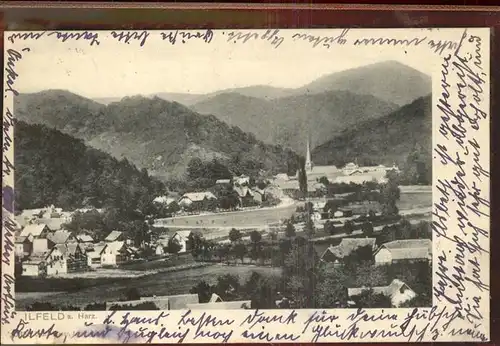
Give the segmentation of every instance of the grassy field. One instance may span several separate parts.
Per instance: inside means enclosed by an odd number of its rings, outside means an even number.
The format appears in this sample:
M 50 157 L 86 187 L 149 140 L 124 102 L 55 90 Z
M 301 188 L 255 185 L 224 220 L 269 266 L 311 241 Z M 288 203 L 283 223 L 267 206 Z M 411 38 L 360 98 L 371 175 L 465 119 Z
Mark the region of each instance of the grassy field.
M 209 214 L 203 215 L 196 215 L 179 217 L 157 220 L 155 225 L 163 227 L 174 228 L 214 228 L 225 227 L 229 228 L 233 227 L 238 228 L 256 228 L 279 222 L 281 220 L 290 218 L 296 209 L 296 204 L 291 204 L 286 206 L 274 208 L 257 209 L 237 212 Z
M 264 274 L 280 274 L 281 268 L 270 268 L 250 266 L 228 266 L 215 264 L 207 267 L 167 273 L 160 273 L 140 278 L 112 280 L 108 283 L 94 287 L 88 287 L 76 292 L 64 293 L 49 295 L 42 293 L 38 295 L 34 293 L 26 294 L 16 293 L 16 310 L 24 310 L 26 306 L 31 304 L 36 301 L 43 301 L 58 305 L 71 305 L 84 306 L 93 302 L 104 302 L 110 300 L 117 300 L 122 297 L 127 290 L 131 288 L 137 288 L 141 295 L 147 296 L 154 295 L 171 295 L 188 293 L 190 289 L 200 281 L 204 280 L 208 283 L 213 284 L 215 283 L 219 275 L 230 274 L 239 275 L 241 280 L 245 281 L 251 274 L 254 271 Z
M 432 206 L 432 194 L 429 192 L 418 192 L 414 193 L 406 192 L 400 194 L 400 199 L 397 204 L 398 209 L 401 210 L 419 208 L 428 207 Z

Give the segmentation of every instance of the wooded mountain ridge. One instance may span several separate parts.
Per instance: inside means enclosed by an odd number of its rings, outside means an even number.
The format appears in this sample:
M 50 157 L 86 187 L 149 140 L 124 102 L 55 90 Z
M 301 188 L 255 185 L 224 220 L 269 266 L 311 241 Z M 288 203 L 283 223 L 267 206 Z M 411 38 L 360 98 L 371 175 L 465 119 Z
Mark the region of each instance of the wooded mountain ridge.
M 16 210 L 45 207 L 49 205 L 55 205 L 70 210 L 75 208 L 90 207 L 100 208 L 105 207 L 121 208 L 129 210 L 143 209 L 150 204 L 155 195 L 165 190 L 164 184 L 149 175 L 145 169 L 139 170 L 126 159 L 118 160 L 99 150 L 86 146 L 83 141 L 46 126 L 37 124 L 29 124 L 15 119 L 14 136 L 14 150 L 16 170 L 15 180 Z
M 17 119 L 34 124 L 42 124 L 81 139 L 94 148 L 103 150 L 118 159 L 126 158 L 140 168 L 147 168 L 153 175 L 165 178 L 177 177 L 183 175 L 190 160 L 197 157 L 205 161 L 216 159 L 233 162 L 233 170 L 238 170 L 242 173 L 254 173 L 261 169 L 277 171 L 286 171 L 289 161 L 296 161 L 296 154 L 279 146 L 266 144 L 256 139 L 254 135 L 244 132 L 237 127 L 228 125 L 213 116 L 203 116 L 178 103 L 166 101 L 157 97 L 151 99 L 140 96 L 128 97 L 106 106 L 63 90 L 49 90 L 33 94 L 20 94 L 15 101 L 15 115 Z
M 357 159 L 360 165 L 366 163 L 391 165 L 395 163 L 403 167 L 407 162 L 408 156 L 418 150 L 419 158 L 428 168 L 432 167 L 432 100 L 431 95 L 427 95 L 399 109 L 387 116 L 381 118 L 368 121 L 346 130 L 326 143 L 315 148 L 312 152 L 312 159 L 315 164 L 322 165 L 332 164 L 341 167 L 346 163 Z

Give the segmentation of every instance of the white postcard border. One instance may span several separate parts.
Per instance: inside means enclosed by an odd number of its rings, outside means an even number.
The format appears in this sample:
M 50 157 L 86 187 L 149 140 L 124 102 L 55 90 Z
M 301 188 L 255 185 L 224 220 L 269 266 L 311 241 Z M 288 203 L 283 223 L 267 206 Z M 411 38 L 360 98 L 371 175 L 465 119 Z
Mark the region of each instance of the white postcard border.
M 282 30 L 268 43 L 278 48 L 289 44 L 297 49 L 325 49 L 366 39 L 366 44 L 360 44 L 360 50 L 381 49 L 391 45 L 418 54 L 419 49 L 432 49 L 435 57 L 433 79 L 433 261 L 434 308 L 413 309 L 272 310 L 254 311 L 245 310 L 223 311 L 178 311 L 86 312 L 14 312 L 14 235 L 12 230 L 14 189 L 13 102 L 16 80 L 23 73 L 16 66 L 30 61 L 31 42 L 73 45 L 103 45 L 112 40 L 141 47 L 148 40 L 159 39 L 160 31 L 117 32 L 90 31 L 70 36 L 63 32 L 5 32 L 4 66 L 2 232 L 2 344 L 23 344 L 147 342 L 160 343 L 281 342 L 376 342 L 441 341 L 488 341 L 490 336 L 489 311 L 489 158 L 489 126 L 490 30 L 486 28 L 450 29 L 369 29 L 296 30 Z M 245 34 L 253 33 L 264 34 L 265 30 L 247 30 L 235 32 L 243 44 Z M 221 40 L 219 30 L 210 31 L 212 45 Z M 426 41 L 412 40 L 426 36 Z

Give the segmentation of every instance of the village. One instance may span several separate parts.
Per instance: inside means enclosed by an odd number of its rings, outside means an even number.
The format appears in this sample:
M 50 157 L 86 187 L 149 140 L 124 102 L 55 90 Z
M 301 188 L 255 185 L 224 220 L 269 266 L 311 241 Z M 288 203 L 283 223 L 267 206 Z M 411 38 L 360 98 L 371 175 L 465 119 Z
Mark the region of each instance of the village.
M 186 192 L 180 195 L 158 195 L 152 200 L 156 213 L 146 220 L 149 236 L 139 241 L 123 230 L 114 229 L 99 239 L 88 229 L 67 229 L 76 214 L 103 213 L 96 209 L 67 211 L 54 206 L 33 210 L 24 210 L 15 217 L 19 228 L 15 246 L 17 275 L 40 280 L 101 278 L 139 278 L 151 275 L 165 275 L 200 270 L 212 265 L 231 267 L 248 266 L 250 271 L 254 268 L 284 268 L 288 264 L 290 251 L 306 244 L 312 246 L 317 254 L 319 263 L 332 272 L 344 269 L 355 263 L 369 264 L 367 271 L 403 264 L 430 265 L 432 246 L 429 223 L 431 209 L 426 206 L 398 210 L 396 204 L 400 197 L 400 186 L 390 186 L 388 175 L 398 173 L 398 167 L 373 166 L 361 167 L 352 162 L 339 169 L 334 166 L 314 166 L 307 147 L 305 167 L 305 176 L 280 174 L 270 177 L 241 175 L 219 180 L 209 189 Z M 222 292 L 189 294 L 140 296 L 136 293 L 121 299 L 105 299 L 105 306 L 115 308 L 137 306 L 147 309 L 155 306 L 160 309 L 220 309 L 251 308 L 255 303 L 243 294 L 232 295 L 227 292 L 235 289 L 234 284 Z M 338 307 L 360 306 L 358 297 L 370 295 L 387 297 L 390 306 L 400 306 L 418 298 L 410 283 L 403 281 L 389 269 L 384 269 L 387 273 L 384 285 L 366 285 L 346 287 L 344 303 L 337 300 L 328 304 Z M 297 298 L 277 291 L 271 308 L 288 307 L 301 307 Z M 409 199 L 428 193 L 424 187 L 412 187 Z

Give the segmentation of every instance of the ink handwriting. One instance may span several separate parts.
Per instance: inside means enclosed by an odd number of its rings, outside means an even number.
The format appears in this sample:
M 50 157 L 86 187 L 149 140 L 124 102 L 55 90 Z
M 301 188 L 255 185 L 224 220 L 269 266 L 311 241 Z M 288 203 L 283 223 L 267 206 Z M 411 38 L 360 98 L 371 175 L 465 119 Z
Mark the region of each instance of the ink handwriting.
M 377 38 L 363 38 L 354 40 L 353 46 L 366 45 L 364 46 L 371 45 L 379 45 L 406 46 L 406 47 L 413 46 L 418 46 L 428 38 L 426 37 L 416 37 L 409 39 L 399 39 L 384 37 Z
M 77 41 L 82 40 L 89 41 L 91 46 L 96 45 L 100 45 L 100 41 L 98 39 L 99 34 L 96 32 L 85 31 L 81 32 L 61 31 L 53 31 L 49 33 L 48 32 L 47 36 L 51 36 L 55 35 L 56 39 L 60 40 L 61 42 L 65 42 L 71 40 Z
M 193 313 L 190 309 L 182 315 L 177 324 L 180 326 L 184 326 L 195 327 L 194 334 L 194 339 L 202 337 L 207 337 L 216 340 L 220 340 L 227 343 L 232 336 L 233 330 L 223 332 L 221 327 L 230 326 L 234 324 L 235 320 L 233 319 L 221 319 L 205 312 L 198 314 Z M 210 330 L 213 327 L 215 331 Z
M 439 111 L 438 134 L 433 152 L 440 165 L 446 167 L 447 175 L 436 179 L 434 186 L 437 192 L 433 206 L 433 214 L 432 229 L 434 234 L 451 245 L 450 250 L 441 250 L 437 256 L 435 271 L 437 279 L 433 288 L 434 298 L 452 305 L 455 314 L 475 327 L 467 328 L 452 328 L 448 335 L 468 335 L 480 340 L 485 336 L 479 329 L 483 316 L 481 305 L 483 299 L 481 292 L 489 291 L 489 285 L 485 283 L 481 270 L 481 259 L 483 254 L 489 253 L 486 246 L 489 233 L 481 219 L 488 217 L 490 204 L 485 184 L 490 175 L 482 156 L 481 143 L 476 134 L 487 120 L 487 112 L 482 108 L 485 97 L 485 74 L 482 64 L 482 42 L 480 37 L 469 35 L 465 29 L 459 42 L 455 44 L 446 43 L 439 48 L 439 54 L 444 51 L 445 46 L 456 51 L 443 57 L 440 76 L 440 90 L 437 106 Z
M 133 40 L 136 40 L 140 42 L 139 44 L 141 48 L 145 45 L 146 41 L 150 34 L 147 30 L 143 30 L 142 32 L 132 31 L 112 31 L 111 34 L 112 37 L 120 42 L 122 42 L 128 44 Z
M 21 318 L 16 327 L 12 330 L 11 334 L 11 338 L 14 342 L 15 339 L 23 340 L 21 339 L 33 339 L 37 340 L 45 338 L 46 340 L 57 339 L 63 337 L 63 333 L 57 330 L 55 324 L 53 324 L 48 328 L 42 328 L 38 329 L 29 327 L 30 323 Z
M 2 254 L 2 263 L 9 265 L 11 264 L 11 255 L 14 248 L 14 241 L 16 227 L 16 223 L 8 215 L 2 215 L 3 227 L 3 238 L 4 242 Z
M 23 48 L 20 52 L 16 50 L 12 49 L 8 49 L 6 53 L 6 61 L 7 59 L 5 70 L 6 86 L 4 92 L 4 98 L 7 97 L 7 92 L 10 92 L 16 96 L 20 94 L 14 87 L 16 81 L 19 75 L 16 71 L 16 63 L 21 60 L 23 56 L 21 52 L 28 52 L 31 50 L 28 48 Z
M 193 39 L 200 39 L 206 43 L 210 43 L 212 41 L 214 34 L 211 29 L 208 29 L 204 31 L 194 31 L 196 32 L 178 30 L 167 32 L 162 32 L 161 34 L 162 40 L 166 40 L 173 45 L 175 45 L 178 39 L 184 44 Z
M 330 48 L 332 44 L 345 45 L 347 42 L 347 35 L 350 29 L 343 29 L 341 33 L 337 36 L 318 36 L 310 34 L 304 33 L 299 34 L 299 32 L 291 36 L 294 41 L 300 40 L 305 41 L 312 43 L 312 47 L 314 48 L 321 44 L 323 47 Z
M 2 305 L 2 310 L 1 325 L 8 325 L 12 319 L 16 316 L 15 308 L 14 287 L 15 280 L 10 274 L 4 273 L 2 275 L 3 284 L 2 287 L 2 296 L 1 300 L 3 304 Z
M 270 43 L 274 48 L 278 48 L 284 41 L 284 37 L 280 33 L 280 29 L 268 29 L 265 33 L 261 34 L 257 32 L 236 31 L 232 31 L 227 34 L 227 42 L 238 43 L 246 43 L 252 40 L 261 40 Z
M 40 31 L 38 32 L 28 32 L 14 33 L 10 34 L 7 38 L 11 43 L 15 43 L 15 41 L 20 40 L 26 41 L 27 40 L 37 40 L 44 36 L 46 32 L 47 31 Z

